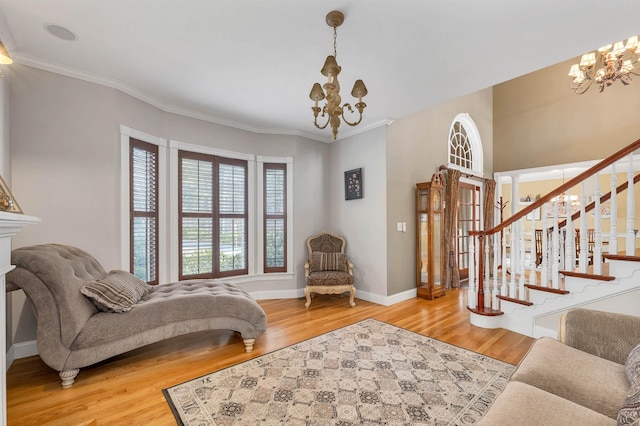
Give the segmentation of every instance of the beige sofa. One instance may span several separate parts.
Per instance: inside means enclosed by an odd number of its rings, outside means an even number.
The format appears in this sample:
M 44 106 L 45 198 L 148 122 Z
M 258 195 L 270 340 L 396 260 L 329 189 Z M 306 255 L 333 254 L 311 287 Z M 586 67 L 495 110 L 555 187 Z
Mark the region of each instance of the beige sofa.
M 538 425 L 543 426 L 640 424 L 633 421 L 639 409 L 622 411 L 627 415 L 631 411 L 631 419 L 618 423 L 617 419 L 624 401 L 628 409 L 628 397 L 640 390 L 640 377 L 633 389 L 624 366 L 630 353 L 640 342 L 640 317 L 582 309 L 574 309 L 560 317 L 559 340 L 546 337 L 537 340 L 520 363 L 503 391 L 489 408 L 479 425 Z
M 125 271 L 114 271 L 107 273 L 96 259 L 81 249 L 67 245 L 47 244 L 20 248 L 12 251 L 12 263 L 17 267 L 7 274 L 7 290 L 23 289 L 31 303 L 37 320 L 37 344 L 39 355 L 47 365 L 58 371 L 64 388 L 72 386 L 79 369 L 137 348 L 179 335 L 208 330 L 221 329 L 239 332 L 244 342 L 246 352 L 251 352 L 256 337 L 266 329 L 267 321 L 264 310 L 244 291 L 235 285 L 215 280 L 193 280 L 150 286 Z

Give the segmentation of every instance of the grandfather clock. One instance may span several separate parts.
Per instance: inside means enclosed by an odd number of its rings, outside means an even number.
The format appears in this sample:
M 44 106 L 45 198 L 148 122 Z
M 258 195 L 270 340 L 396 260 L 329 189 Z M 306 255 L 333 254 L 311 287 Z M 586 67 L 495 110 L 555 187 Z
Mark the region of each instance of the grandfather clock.
M 441 175 L 434 173 L 431 182 L 416 183 L 416 269 L 417 295 L 422 298 L 431 299 L 444 295 L 443 279 L 444 263 L 444 241 L 443 236 L 444 216 L 444 186 Z

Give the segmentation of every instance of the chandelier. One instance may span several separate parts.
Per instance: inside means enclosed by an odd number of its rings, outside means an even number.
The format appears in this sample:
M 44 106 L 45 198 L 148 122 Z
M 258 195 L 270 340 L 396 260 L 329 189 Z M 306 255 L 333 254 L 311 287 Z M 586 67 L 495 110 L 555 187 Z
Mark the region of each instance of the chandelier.
M 604 91 L 605 87 L 611 86 L 616 80 L 620 80 L 624 85 L 632 84 L 631 74 L 636 75 L 640 75 L 639 63 L 640 55 L 640 50 L 638 40 L 638 36 L 633 36 L 628 39 L 626 43 L 620 41 L 612 45 L 608 45 L 601 48 L 596 52 L 587 53 L 583 55 L 579 64 L 573 64 L 568 75 L 573 78 L 569 86 L 577 94 L 584 94 L 594 82 L 600 87 L 600 92 Z
M 344 122 L 350 126 L 357 126 L 362 120 L 362 114 L 366 105 L 361 99 L 369 92 L 361 79 L 356 80 L 351 93 L 353 97 L 358 98 L 358 102 L 353 106 L 359 111 L 359 116 L 356 121 L 350 122 L 344 115 L 345 109 L 352 113 L 356 113 L 348 102 L 341 106 L 340 87 L 338 76 L 342 68 L 336 62 L 337 50 L 337 27 L 341 25 L 344 21 L 344 15 L 339 11 L 330 11 L 326 17 L 326 22 L 334 31 L 334 54 L 327 57 L 321 72 L 327 78 L 327 82 L 322 86 L 318 83 L 314 84 L 309 96 L 316 103 L 312 108 L 314 115 L 314 123 L 317 128 L 324 129 L 330 124 L 333 132 L 333 139 L 336 139 L 341 118 Z M 318 123 L 318 114 L 323 118 L 327 117 L 326 122 L 322 125 Z M 325 98 L 327 102 L 321 107 L 317 104 Z

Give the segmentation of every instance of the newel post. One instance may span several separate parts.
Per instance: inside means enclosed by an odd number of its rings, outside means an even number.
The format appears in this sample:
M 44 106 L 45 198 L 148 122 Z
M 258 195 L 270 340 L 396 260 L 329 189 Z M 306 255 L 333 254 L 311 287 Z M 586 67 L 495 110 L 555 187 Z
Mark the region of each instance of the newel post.
M 477 310 L 483 310 L 484 308 L 484 257 L 482 254 L 482 249 L 484 246 L 484 235 L 482 234 L 477 235 L 478 241 L 478 251 L 481 253 L 478 257 L 478 289 Z

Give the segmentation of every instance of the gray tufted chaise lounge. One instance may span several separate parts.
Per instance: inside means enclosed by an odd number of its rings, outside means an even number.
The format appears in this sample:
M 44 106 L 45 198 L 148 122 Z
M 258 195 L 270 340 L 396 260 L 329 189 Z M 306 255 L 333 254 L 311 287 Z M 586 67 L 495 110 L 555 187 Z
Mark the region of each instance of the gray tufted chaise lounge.
M 89 281 L 98 280 L 108 274 L 93 257 L 84 251 L 70 246 L 49 244 L 19 248 L 12 251 L 12 263 L 17 267 L 7 275 L 7 290 L 23 289 L 32 304 L 37 320 L 37 344 L 40 357 L 48 365 L 59 372 L 63 387 L 71 387 L 80 369 L 125 352 L 175 336 L 206 330 L 221 329 L 233 330 L 241 334 L 247 352 L 251 352 L 256 337 L 266 329 L 266 315 L 260 306 L 245 292 L 236 286 L 216 280 L 193 280 L 153 286 L 146 295 L 126 313 L 101 312 L 79 290 Z

